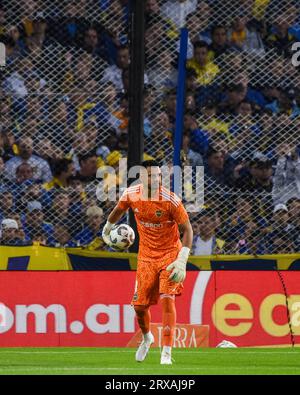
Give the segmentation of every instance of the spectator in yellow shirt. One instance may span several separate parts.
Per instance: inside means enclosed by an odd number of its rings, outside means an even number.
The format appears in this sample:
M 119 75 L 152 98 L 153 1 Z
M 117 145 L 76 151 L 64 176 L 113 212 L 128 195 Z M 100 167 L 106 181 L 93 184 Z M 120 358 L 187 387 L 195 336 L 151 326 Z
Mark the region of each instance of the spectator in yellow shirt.
M 209 48 L 207 43 L 203 41 L 199 41 L 194 44 L 194 57 L 187 62 L 187 67 L 195 70 L 197 74 L 197 82 L 199 86 L 203 86 L 211 84 L 220 71 L 219 67 L 211 61 L 209 59 Z
M 54 189 L 60 189 L 60 188 L 64 189 L 68 187 L 69 185 L 70 178 L 74 175 L 74 165 L 72 160 L 64 158 L 59 160 L 54 163 L 53 174 L 53 178 L 51 181 L 44 184 L 43 187 L 46 191 L 50 191 Z

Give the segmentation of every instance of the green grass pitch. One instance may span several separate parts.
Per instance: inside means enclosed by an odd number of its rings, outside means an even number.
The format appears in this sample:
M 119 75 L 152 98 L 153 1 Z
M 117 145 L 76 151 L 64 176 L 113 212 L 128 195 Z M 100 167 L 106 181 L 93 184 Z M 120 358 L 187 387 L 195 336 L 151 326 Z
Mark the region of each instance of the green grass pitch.
M 300 348 L 259 348 L 215 349 L 211 348 L 199 349 L 177 349 L 173 350 L 174 361 L 172 366 L 163 366 L 159 365 L 160 357 L 160 350 L 153 348 L 143 363 L 135 363 L 135 350 L 126 348 L 0 348 L 0 375 L 6 375 L 21 374 L 36 375 L 40 374 L 55 375 L 153 375 L 176 374 L 181 375 L 237 374 L 248 375 L 264 374 L 268 375 L 277 374 L 300 374 Z

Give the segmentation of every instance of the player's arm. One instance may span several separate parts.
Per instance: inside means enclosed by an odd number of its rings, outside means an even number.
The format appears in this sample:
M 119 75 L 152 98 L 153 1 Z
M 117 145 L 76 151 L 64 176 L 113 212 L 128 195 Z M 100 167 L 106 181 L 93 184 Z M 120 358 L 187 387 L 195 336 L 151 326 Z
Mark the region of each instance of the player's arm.
M 192 226 L 189 219 L 183 224 L 179 225 L 180 234 L 181 232 L 182 234 L 182 245 L 190 250 L 191 250 L 193 241 L 193 231 Z
M 127 210 L 117 205 L 112 211 L 109 215 L 106 223 L 103 229 L 102 233 L 102 237 L 105 243 L 110 246 L 110 237 L 109 237 L 111 230 L 116 223 L 124 216 Z
M 108 222 L 114 225 L 115 224 L 124 216 L 127 210 L 123 208 L 120 208 L 118 204 L 111 212 L 108 217 L 107 222 Z
M 192 245 L 193 239 L 193 230 L 189 219 L 185 209 L 182 204 L 176 210 L 174 214 L 174 218 L 178 224 L 180 232 L 183 234 L 182 241 L 182 247 L 175 261 L 168 266 L 166 270 L 171 272 L 169 279 L 173 281 L 178 283 L 183 282 L 186 276 L 186 266 Z
M 102 233 L 102 237 L 105 243 L 109 246 L 111 245 L 110 238 L 109 236 L 111 231 L 113 227 L 125 214 L 129 208 L 130 204 L 126 191 L 120 199 L 118 203 L 108 216 L 107 221 L 103 229 Z

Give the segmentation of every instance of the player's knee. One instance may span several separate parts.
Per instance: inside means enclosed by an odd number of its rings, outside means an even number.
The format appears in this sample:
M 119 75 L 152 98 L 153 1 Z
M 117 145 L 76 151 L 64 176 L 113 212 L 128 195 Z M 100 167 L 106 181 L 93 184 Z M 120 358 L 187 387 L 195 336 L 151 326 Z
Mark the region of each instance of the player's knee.
M 162 295 L 160 296 L 163 309 L 164 312 L 166 313 L 170 313 L 174 312 L 175 306 L 175 296 L 173 295 Z
M 160 299 L 163 301 L 175 301 L 175 295 L 165 294 L 160 294 Z

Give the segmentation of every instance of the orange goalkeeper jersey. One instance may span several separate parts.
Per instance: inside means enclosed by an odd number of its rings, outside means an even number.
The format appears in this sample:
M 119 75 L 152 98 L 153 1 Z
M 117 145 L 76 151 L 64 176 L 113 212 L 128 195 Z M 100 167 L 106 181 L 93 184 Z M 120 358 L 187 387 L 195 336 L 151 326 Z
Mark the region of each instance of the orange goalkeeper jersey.
M 166 254 L 172 254 L 181 248 L 180 235 L 177 225 L 185 223 L 188 219 L 188 215 L 181 201 L 176 195 L 165 188 L 161 187 L 158 192 L 156 197 L 152 200 L 145 200 L 143 197 L 143 186 L 140 184 L 125 190 L 117 206 L 123 210 L 132 209 L 136 219 L 139 236 L 139 259 L 151 260 L 155 260 L 166 257 Z

